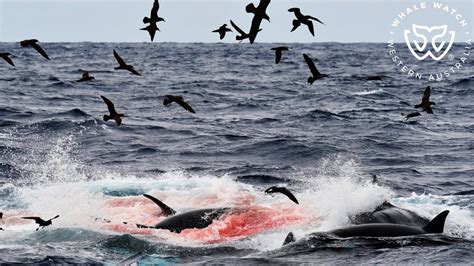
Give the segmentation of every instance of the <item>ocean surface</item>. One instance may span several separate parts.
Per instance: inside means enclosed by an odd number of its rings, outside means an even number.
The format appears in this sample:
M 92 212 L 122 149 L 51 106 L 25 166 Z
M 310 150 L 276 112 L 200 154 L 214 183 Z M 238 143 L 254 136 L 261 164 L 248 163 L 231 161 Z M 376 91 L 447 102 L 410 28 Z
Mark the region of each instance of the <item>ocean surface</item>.
M 474 63 L 470 61 L 447 81 L 428 83 L 406 78 L 391 61 L 386 44 L 339 44 L 335 43 L 289 44 L 292 48 L 277 66 L 270 48 L 281 44 L 73 43 L 41 43 L 52 60 L 46 60 L 30 48 L 22 48 L 16 43 L 0 43 L 0 50 L 12 53 L 16 69 L 0 59 L 0 212 L 4 213 L 0 226 L 0 263 L 106 263 L 131 262 L 164 264 L 203 263 L 253 264 L 258 263 L 396 263 L 472 263 L 474 259 Z M 450 210 L 444 234 L 386 239 L 328 239 L 312 237 L 311 233 L 325 231 L 349 225 L 350 216 L 373 209 L 385 200 L 431 219 L 442 210 Z M 202 208 L 229 207 L 243 208 L 249 211 L 214 222 L 206 229 L 189 229 L 177 234 L 165 230 L 137 229 L 135 223 L 152 225 L 163 219 L 157 206 L 142 196 L 144 192 L 153 195 L 180 212 Z M 433 115 L 425 114 L 406 121 L 400 114 L 414 111 L 413 105 L 419 103 L 426 85 L 431 85 L 431 101 L 436 102 Z M 101 120 L 107 109 L 99 94 L 113 101 L 117 110 L 125 114 L 122 126 Z M 330 76 L 309 85 L 306 81 L 310 74 L 301 53 L 310 54 L 321 72 Z M 266 195 L 263 190 L 274 185 L 287 186 L 301 202 L 297 206 L 283 195 Z M 182 95 L 197 113 L 189 113 L 178 105 L 162 106 L 165 94 Z M 144 76 L 135 76 L 126 71 L 113 69 L 117 64 L 112 53 L 113 48 Z M 37 225 L 21 216 L 38 216 L 48 218 L 58 215 L 51 226 L 35 231 Z M 295 234 L 298 243 L 282 247 L 283 240 L 289 231 Z M 86 69 L 97 79 L 91 82 L 75 82 L 82 74 Z M 383 80 L 366 81 L 369 75 L 381 75 Z M 430 69 L 444 69 L 444 62 L 430 65 Z M 377 174 L 378 183 L 372 183 L 372 174 Z M 454 51 L 463 50 L 458 44 Z

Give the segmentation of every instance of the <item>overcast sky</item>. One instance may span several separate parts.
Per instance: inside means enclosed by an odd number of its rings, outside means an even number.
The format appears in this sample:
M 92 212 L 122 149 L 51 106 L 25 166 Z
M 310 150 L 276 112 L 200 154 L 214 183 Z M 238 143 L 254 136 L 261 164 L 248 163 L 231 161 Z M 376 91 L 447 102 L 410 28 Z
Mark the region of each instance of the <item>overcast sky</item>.
M 36 38 L 44 42 L 56 42 L 65 41 L 69 42 L 88 41 L 123 42 L 146 42 L 150 40 L 147 32 L 138 30 L 143 27 L 142 18 L 149 15 L 154 0 L 4 0 L 0 0 L 0 41 L 17 41 L 28 38 Z M 263 30 L 258 35 L 256 42 L 387 42 L 390 37 L 392 20 L 403 10 L 420 1 L 392 0 L 272 0 L 267 11 L 271 19 L 271 23 L 263 21 L 261 26 Z M 245 6 L 252 0 L 160 0 L 159 15 L 167 21 L 159 23 L 160 31 L 155 38 L 155 42 L 219 42 L 218 34 L 210 32 L 231 19 L 245 31 L 249 30 L 252 15 L 245 12 Z M 300 7 L 303 13 L 314 16 L 323 21 L 326 25 L 315 24 L 316 37 L 311 36 L 304 26 L 291 33 L 293 14 L 286 10 L 292 7 Z M 468 22 L 472 33 L 473 0 L 441 1 L 458 10 Z M 436 25 L 440 23 L 426 14 L 423 18 L 425 24 Z M 229 35 L 223 40 L 227 42 L 235 42 L 235 35 Z M 433 2 L 426 0 L 427 4 Z M 257 4 L 258 0 L 252 1 Z

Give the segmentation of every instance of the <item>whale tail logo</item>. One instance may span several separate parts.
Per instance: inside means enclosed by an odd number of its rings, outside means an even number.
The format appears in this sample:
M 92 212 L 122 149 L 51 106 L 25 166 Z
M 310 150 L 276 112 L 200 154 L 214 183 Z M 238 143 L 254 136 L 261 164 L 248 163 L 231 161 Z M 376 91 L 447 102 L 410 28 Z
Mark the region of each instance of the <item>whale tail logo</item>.
M 409 49 L 413 56 L 419 60 L 425 60 L 428 56 L 437 61 L 438 61 L 445 57 L 451 48 L 453 43 L 454 43 L 455 33 L 454 31 L 448 31 L 447 25 L 437 26 L 430 27 L 413 24 L 411 30 L 405 30 L 404 33 L 405 41 Z M 432 46 L 428 47 L 429 41 L 427 36 L 431 37 L 430 45 Z

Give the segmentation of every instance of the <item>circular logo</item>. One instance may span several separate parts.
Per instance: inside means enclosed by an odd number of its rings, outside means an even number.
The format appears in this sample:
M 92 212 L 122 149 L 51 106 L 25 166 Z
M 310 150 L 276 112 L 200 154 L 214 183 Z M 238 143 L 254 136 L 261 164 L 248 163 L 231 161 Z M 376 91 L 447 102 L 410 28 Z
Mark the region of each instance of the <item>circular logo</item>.
M 394 18 L 391 24 L 390 39 L 388 42 L 388 53 L 396 67 L 401 73 L 410 78 L 431 81 L 443 81 L 461 70 L 470 56 L 471 42 L 468 22 L 462 14 L 462 10 L 458 10 L 453 7 L 441 2 L 434 1 L 432 2 L 419 2 L 414 4 L 399 12 Z

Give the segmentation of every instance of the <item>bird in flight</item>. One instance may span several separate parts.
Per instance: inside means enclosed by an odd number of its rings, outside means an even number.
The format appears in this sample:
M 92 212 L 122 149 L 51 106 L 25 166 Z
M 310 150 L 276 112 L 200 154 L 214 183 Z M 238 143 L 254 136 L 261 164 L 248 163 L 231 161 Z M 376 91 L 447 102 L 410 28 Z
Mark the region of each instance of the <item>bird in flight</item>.
M 216 32 L 219 33 L 220 37 L 220 41 L 221 40 L 225 37 L 226 32 L 232 32 L 232 30 L 228 28 L 227 29 L 227 24 L 223 24 L 222 26 L 217 29 L 212 31 L 212 32 Z
M 0 57 L 4 59 L 6 62 L 14 67 L 15 67 L 14 63 L 13 62 L 9 56 L 12 54 L 8 53 L 0 53 Z
M 31 219 L 35 221 L 35 223 L 39 224 L 39 226 L 36 230 L 37 232 L 40 228 L 48 226 L 52 224 L 52 220 L 53 220 L 59 217 L 59 215 L 56 215 L 56 216 L 48 220 L 43 220 L 42 218 L 38 217 L 21 217 L 24 219 Z
M 118 126 L 120 126 L 123 120 L 120 118 L 125 116 L 116 112 L 114 105 L 109 99 L 104 96 L 100 95 L 100 96 L 105 103 L 106 103 L 109 113 L 109 115 L 104 115 L 103 118 L 104 121 L 107 121 L 111 119 L 115 120 Z
M 414 106 L 416 108 L 420 108 L 420 106 L 423 110 L 424 111 L 430 114 L 433 114 L 433 112 L 431 108 L 431 105 L 436 105 L 436 103 L 429 100 L 430 96 L 430 90 L 431 90 L 430 86 L 429 86 L 425 88 L 421 103 Z
M 164 104 L 167 108 L 168 107 L 172 104 L 171 103 L 175 102 L 177 103 L 186 110 L 192 113 L 196 113 L 188 103 L 184 101 L 183 97 L 179 96 L 169 95 L 165 95 L 164 97 L 163 106 Z
M 283 46 L 279 47 L 275 47 L 270 49 L 275 51 L 275 63 L 278 64 L 279 64 L 280 61 L 282 56 L 282 51 L 288 51 L 289 49 L 289 47 Z
M 94 77 L 90 75 L 88 71 L 84 71 L 82 75 L 81 79 L 77 80 L 77 82 L 80 82 L 93 80 L 95 79 Z
M 38 52 L 45 58 L 49 60 L 51 60 L 50 59 L 46 53 L 38 43 L 38 40 L 36 39 L 28 39 L 20 42 L 20 44 L 22 47 L 26 47 L 29 46 L 33 48 Z
M 311 75 L 308 79 L 308 83 L 311 84 L 313 84 L 313 82 L 324 77 L 328 77 L 327 76 L 326 74 L 321 74 L 317 69 L 314 63 L 310 57 L 306 54 L 303 54 L 305 60 L 311 72 L 312 76 Z
M 136 75 L 142 76 L 141 75 L 141 74 L 135 70 L 133 66 L 131 65 L 126 64 L 125 62 L 118 54 L 114 49 L 113 52 L 115 58 L 119 64 L 119 66 L 114 68 L 116 70 L 122 69 L 127 70 Z
M 312 21 L 313 20 L 318 22 L 324 25 L 322 21 L 317 18 L 307 15 L 303 15 L 300 10 L 301 9 L 294 7 L 296 8 L 292 8 L 288 9 L 289 12 L 293 12 L 296 17 L 297 18 L 292 21 L 293 27 L 291 31 L 292 32 L 298 28 L 301 24 L 303 24 L 307 26 L 311 34 L 314 36 L 314 27 Z
M 265 190 L 265 193 L 271 194 L 274 193 L 281 193 L 285 195 L 291 200 L 297 204 L 299 204 L 298 200 L 296 198 L 287 188 L 283 187 L 282 187 L 273 186 Z

